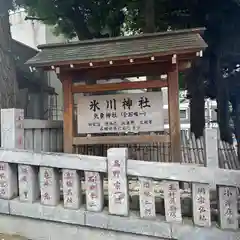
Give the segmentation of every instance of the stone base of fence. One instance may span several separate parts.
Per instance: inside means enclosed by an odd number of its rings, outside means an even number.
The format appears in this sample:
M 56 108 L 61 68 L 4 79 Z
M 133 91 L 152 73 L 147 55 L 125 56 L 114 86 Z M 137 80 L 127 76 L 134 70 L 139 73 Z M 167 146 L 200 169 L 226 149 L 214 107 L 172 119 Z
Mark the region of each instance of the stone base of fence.
M 140 219 L 139 213 L 131 212 L 130 217 L 122 217 L 111 215 L 106 211 L 100 212 L 91 212 L 81 208 L 77 210 L 73 210 L 67 209 L 60 205 L 56 207 L 45 206 L 37 202 L 33 204 L 21 202 L 17 199 L 13 200 L 0 200 L 0 232 L 11 234 L 17 234 L 33 240 L 49 239 L 50 235 L 52 240 L 79 240 L 77 239 L 86 240 L 96 239 L 101 240 L 125 239 L 134 240 L 157 239 L 170 239 L 187 240 L 191 239 L 198 240 L 205 240 L 209 239 L 214 240 L 231 240 L 240 238 L 240 233 L 231 231 L 221 230 L 214 226 L 210 228 L 203 228 L 194 226 L 185 218 L 184 224 L 170 223 L 165 222 L 163 217 L 158 217 L 154 220 L 146 220 Z

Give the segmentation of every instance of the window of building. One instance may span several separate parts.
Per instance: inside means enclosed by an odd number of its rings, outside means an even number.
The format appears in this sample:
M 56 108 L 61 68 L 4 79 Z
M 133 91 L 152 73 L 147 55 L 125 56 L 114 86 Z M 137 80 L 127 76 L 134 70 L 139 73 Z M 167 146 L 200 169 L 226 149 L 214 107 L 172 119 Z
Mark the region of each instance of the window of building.
M 180 119 L 183 120 L 187 119 L 188 118 L 187 109 L 181 109 L 180 112 Z

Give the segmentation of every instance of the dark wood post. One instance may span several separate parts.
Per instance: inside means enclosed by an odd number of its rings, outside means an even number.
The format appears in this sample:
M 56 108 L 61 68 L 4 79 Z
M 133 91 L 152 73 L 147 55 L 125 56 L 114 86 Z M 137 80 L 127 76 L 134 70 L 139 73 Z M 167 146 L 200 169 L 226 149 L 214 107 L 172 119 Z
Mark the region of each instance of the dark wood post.
M 74 107 L 72 88 L 72 80 L 71 75 L 63 74 L 61 74 L 60 77 L 63 85 L 64 105 L 64 130 L 63 128 L 64 134 L 64 152 L 67 153 L 72 153 L 73 151 L 73 105 Z
M 169 130 L 171 145 L 171 154 L 172 162 L 181 162 L 181 140 L 180 123 L 180 119 L 179 98 L 179 91 L 178 68 L 178 64 L 173 64 L 171 72 L 168 73 L 168 101 L 169 121 Z

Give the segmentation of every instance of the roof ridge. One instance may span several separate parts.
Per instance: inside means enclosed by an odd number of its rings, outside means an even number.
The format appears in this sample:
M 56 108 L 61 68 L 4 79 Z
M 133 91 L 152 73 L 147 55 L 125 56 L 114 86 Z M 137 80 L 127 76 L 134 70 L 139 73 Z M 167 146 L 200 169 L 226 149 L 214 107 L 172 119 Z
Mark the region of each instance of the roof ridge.
M 201 33 L 206 29 L 204 28 L 194 28 L 190 29 L 173 30 L 161 32 L 149 33 L 141 34 L 129 36 L 123 36 L 106 38 L 94 39 L 78 41 L 69 42 L 55 43 L 47 44 L 43 44 L 38 46 L 39 49 L 49 48 L 60 47 L 72 46 L 81 45 L 89 45 L 99 43 L 106 43 L 118 41 L 123 41 L 143 39 L 160 36 L 164 36 L 168 35 L 168 36 L 181 34 L 192 33 Z
M 69 44 L 46 45 L 36 56 L 27 61 L 27 64 L 34 66 L 48 66 L 56 64 L 64 65 L 69 63 L 69 61 L 73 64 L 88 64 L 92 61 L 97 61 L 104 62 L 108 61 L 125 60 L 129 61 L 129 58 L 148 58 L 149 55 L 161 58 L 167 58 L 167 56 L 174 54 L 186 54 L 195 53 L 206 48 L 207 45 L 201 36 L 199 29 L 192 29 L 190 30 L 172 31 L 161 33 L 147 34 L 139 36 L 109 39 L 91 40 Z

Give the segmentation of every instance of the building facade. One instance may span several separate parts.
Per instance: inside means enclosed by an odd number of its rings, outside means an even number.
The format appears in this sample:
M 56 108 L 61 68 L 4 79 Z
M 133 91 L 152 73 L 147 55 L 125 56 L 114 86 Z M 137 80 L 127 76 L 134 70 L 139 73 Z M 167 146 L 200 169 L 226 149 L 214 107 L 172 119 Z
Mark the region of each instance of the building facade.
M 56 37 L 53 33 L 53 28 L 42 23 L 38 21 L 30 20 L 25 20 L 26 16 L 24 9 L 19 10 L 14 12 L 10 12 L 10 18 L 11 30 L 12 38 L 32 48 L 37 50 L 37 46 L 43 44 L 56 42 L 60 42 L 64 41 L 64 37 L 60 36 Z M 55 89 L 56 94 L 48 97 L 48 107 L 45 114 L 47 114 L 48 118 L 56 120 L 56 119 L 61 120 L 62 118 L 63 100 L 62 89 L 62 85 L 54 72 L 47 72 L 48 85 Z

